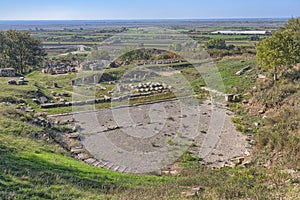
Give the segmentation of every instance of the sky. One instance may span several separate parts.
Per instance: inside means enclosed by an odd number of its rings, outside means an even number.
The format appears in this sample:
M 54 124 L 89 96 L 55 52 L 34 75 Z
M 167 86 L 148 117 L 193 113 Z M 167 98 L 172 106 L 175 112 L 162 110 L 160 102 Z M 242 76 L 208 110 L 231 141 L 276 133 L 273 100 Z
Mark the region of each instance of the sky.
M 94 20 L 117 19 L 201 19 L 238 18 L 283 18 L 296 17 L 300 16 L 300 0 L 213 0 L 0 0 L 0 20 Z

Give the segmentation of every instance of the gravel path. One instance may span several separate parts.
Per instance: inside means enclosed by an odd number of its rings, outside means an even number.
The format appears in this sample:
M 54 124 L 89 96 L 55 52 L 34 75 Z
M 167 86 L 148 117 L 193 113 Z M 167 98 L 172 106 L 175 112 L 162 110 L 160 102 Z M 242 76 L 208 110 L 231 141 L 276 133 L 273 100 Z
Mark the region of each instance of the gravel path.
M 57 117 L 62 119 L 73 116 L 76 122 L 80 124 L 81 128 L 81 142 L 90 153 L 97 159 L 106 164 L 103 167 L 127 173 L 146 173 L 160 170 L 176 161 L 185 151 L 189 150 L 194 154 L 203 158 L 204 162 L 211 162 L 213 167 L 217 167 L 224 166 L 228 160 L 234 157 L 243 156 L 249 152 L 251 148 L 247 141 L 247 137 L 240 132 L 236 131 L 227 110 L 221 106 L 217 106 L 209 100 L 204 101 L 200 106 L 192 97 L 177 99 L 144 104 L 136 106 L 127 106 L 116 108 L 106 109 L 90 112 L 84 112 Z

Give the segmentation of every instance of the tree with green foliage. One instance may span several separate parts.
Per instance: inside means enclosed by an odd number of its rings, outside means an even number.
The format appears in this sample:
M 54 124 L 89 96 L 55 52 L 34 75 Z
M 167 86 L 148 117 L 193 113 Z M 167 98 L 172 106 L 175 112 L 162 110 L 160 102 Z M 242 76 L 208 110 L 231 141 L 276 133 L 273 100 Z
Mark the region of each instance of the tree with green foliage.
M 227 49 L 226 43 L 224 39 L 218 38 L 214 39 L 212 39 L 208 41 L 205 45 L 206 48 L 209 49 Z
M 272 72 L 274 81 L 277 81 L 278 75 L 282 75 L 286 71 L 291 68 L 296 64 L 300 62 L 300 18 L 294 19 L 289 20 L 288 24 L 281 30 L 277 32 L 270 37 L 258 43 L 256 47 L 257 55 L 256 55 L 258 63 L 261 68 Z
M 15 68 L 17 72 L 21 73 L 25 73 L 35 69 L 39 67 L 43 62 L 46 54 L 43 48 L 40 40 L 32 38 L 28 32 L 21 32 L 13 30 L 10 30 L 6 32 L 0 32 L 0 63 L 1 67 L 11 67 Z

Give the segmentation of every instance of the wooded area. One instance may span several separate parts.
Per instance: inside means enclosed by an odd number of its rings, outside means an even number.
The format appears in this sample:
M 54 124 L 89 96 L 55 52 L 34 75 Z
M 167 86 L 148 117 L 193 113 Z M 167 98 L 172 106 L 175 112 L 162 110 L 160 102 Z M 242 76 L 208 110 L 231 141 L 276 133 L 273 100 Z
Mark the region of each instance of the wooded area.
M 13 30 L 10 30 L 6 32 L 0 31 L 0 68 L 13 68 L 19 73 L 23 74 L 31 71 L 39 67 L 43 62 L 46 55 L 45 51 L 42 47 L 41 41 L 32 37 L 28 32 L 21 32 Z

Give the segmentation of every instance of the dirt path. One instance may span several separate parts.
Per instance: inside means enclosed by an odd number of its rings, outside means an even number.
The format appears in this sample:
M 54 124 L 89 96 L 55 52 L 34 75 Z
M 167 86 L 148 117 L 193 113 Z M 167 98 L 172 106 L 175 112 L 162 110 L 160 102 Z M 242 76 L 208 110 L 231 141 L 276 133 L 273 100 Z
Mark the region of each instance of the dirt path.
M 203 162 L 211 162 L 213 167 L 223 167 L 231 158 L 247 155 L 251 148 L 247 141 L 247 137 L 235 129 L 230 116 L 225 108 L 218 106 L 208 100 L 199 105 L 190 98 L 186 99 L 176 99 L 133 106 L 127 106 L 109 109 L 104 109 L 92 112 L 83 112 L 62 116 L 59 118 L 67 118 L 73 116 L 78 124 L 81 126 L 81 142 L 90 153 L 98 160 L 108 163 L 104 167 L 127 173 L 144 173 L 161 170 L 166 166 L 176 161 L 185 151 L 189 150 L 194 154 L 203 158 Z

